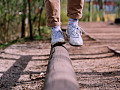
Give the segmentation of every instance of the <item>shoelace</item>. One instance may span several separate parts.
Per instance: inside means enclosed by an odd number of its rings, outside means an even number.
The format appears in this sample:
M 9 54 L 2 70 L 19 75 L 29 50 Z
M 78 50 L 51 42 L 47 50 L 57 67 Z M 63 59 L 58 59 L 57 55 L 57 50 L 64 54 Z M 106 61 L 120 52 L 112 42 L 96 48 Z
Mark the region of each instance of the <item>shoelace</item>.
M 86 34 L 88 34 L 84 31 L 85 30 L 80 27 L 76 25 L 75 26 L 71 26 L 70 28 L 74 28 L 73 29 L 70 34 L 71 36 L 71 33 L 74 37 L 78 37 L 79 36 L 79 32 L 81 36 L 83 32 Z M 76 29 L 77 29 L 77 30 L 76 31 Z
M 78 26 L 77 28 L 79 29 L 81 36 L 83 32 L 86 34 L 87 34 L 84 30 L 84 29 Z

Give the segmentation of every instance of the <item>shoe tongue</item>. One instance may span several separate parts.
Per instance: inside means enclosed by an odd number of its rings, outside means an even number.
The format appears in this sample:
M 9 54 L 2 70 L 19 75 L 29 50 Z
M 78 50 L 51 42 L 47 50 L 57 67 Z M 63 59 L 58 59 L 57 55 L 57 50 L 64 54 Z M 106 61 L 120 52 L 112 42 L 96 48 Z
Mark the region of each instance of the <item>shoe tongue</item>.
M 70 26 L 74 27 L 78 27 L 78 24 L 73 24 Z
M 68 25 L 68 27 L 74 27 L 75 28 L 79 26 L 76 24 L 70 24 L 72 25 Z
M 52 30 L 53 32 L 61 30 L 61 27 L 59 26 L 54 26 L 56 27 L 52 27 Z
M 60 29 L 56 29 L 52 30 L 52 32 L 57 32 L 62 30 Z

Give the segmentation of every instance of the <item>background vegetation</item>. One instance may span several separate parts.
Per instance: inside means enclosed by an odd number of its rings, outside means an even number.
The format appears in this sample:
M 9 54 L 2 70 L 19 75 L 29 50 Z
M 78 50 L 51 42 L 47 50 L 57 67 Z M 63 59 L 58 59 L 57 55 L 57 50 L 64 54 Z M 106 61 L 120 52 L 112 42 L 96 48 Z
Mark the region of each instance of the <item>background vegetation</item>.
M 46 18 L 44 6 L 44 1 L 42 0 L 0 0 L 0 46 L 6 46 L 14 42 L 16 42 L 20 40 L 21 38 L 25 39 L 25 38 L 33 40 L 34 39 L 42 40 L 47 38 L 48 39 L 50 38 L 50 34 L 51 30 L 46 25 Z M 90 12 L 91 8 L 90 3 L 85 3 L 84 6 L 83 12 L 83 16 L 81 20 L 79 21 L 90 21 L 90 16 L 92 19 L 92 21 L 105 21 L 105 17 L 103 14 L 103 9 L 98 10 L 92 6 L 92 16 Z M 67 0 L 61 0 L 61 18 L 62 24 L 67 24 L 68 20 L 67 13 Z M 117 17 L 120 17 L 120 1 L 118 0 L 118 2 L 116 2 L 117 10 Z M 102 2 L 104 0 L 98 0 Z M 91 0 L 90 0 L 91 2 L 93 1 Z M 102 5 L 101 3 L 100 5 Z

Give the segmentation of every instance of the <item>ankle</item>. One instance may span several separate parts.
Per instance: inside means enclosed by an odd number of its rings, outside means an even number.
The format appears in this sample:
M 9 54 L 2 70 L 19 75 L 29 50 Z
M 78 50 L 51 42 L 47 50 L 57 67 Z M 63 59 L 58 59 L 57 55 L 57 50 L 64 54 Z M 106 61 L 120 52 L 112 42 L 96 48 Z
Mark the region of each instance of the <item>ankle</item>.
M 68 25 L 72 26 L 73 25 L 78 25 L 78 19 L 74 19 L 70 18 L 69 19 Z

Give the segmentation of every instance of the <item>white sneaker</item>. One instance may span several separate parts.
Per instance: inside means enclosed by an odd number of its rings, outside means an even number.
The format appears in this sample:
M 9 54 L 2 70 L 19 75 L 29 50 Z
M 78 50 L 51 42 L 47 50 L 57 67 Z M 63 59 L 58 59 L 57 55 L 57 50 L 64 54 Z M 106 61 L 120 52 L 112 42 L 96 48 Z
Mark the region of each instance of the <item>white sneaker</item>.
M 82 31 L 85 31 L 77 25 L 71 25 L 73 26 L 69 25 L 67 27 L 66 34 L 67 34 L 70 45 L 76 46 L 80 46 L 83 45 L 83 40 L 81 36 L 82 35 Z
M 63 30 L 59 30 L 57 31 L 52 31 L 51 37 L 52 39 L 51 40 L 51 44 L 52 46 L 57 45 L 65 44 L 65 40 L 64 37 L 65 37 L 63 32 L 61 31 Z

